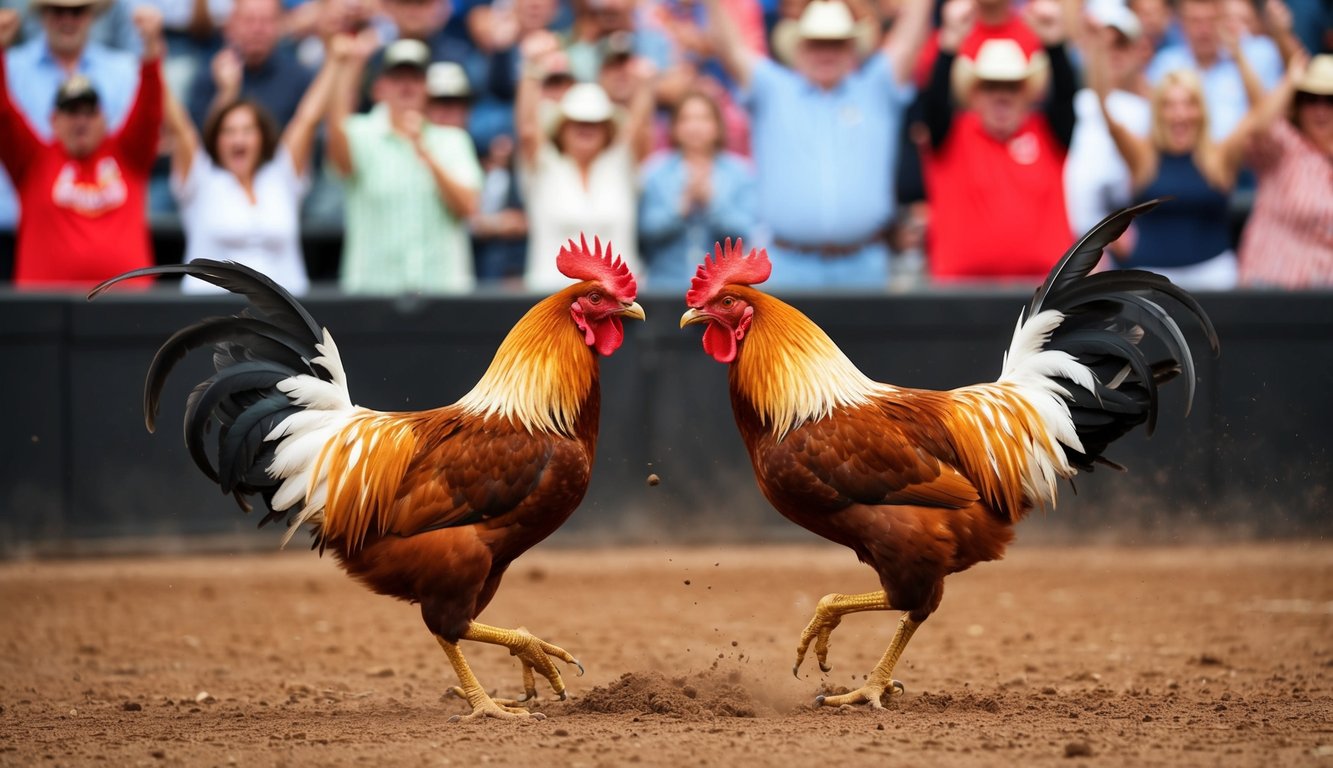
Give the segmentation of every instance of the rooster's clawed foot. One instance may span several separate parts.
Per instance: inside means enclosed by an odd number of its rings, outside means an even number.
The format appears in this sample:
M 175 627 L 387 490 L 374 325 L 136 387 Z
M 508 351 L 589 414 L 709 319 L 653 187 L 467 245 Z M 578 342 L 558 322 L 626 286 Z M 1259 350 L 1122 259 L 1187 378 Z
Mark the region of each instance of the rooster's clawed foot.
M 888 687 L 870 684 L 844 694 L 828 696 L 824 695 L 816 696 L 816 706 L 837 707 L 843 705 L 851 705 L 868 704 L 874 709 L 883 709 L 883 697 L 886 692 L 891 696 L 899 696 L 905 693 L 905 687 L 899 680 L 891 680 Z
M 520 628 L 515 631 L 519 638 L 512 644 L 507 644 L 511 654 L 519 658 L 522 665 L 524 688 L 524 696 L 515 702 L 520 704 L 535 699 L 537 695 L 535 674 L 539 673 L 548 681 L 557 697 L 562 701 L 567 698 L 565 685 L 559 671 L 554 664 L 551 656 L 577 667 L 580 677 L 585 673 L 581 663 L 564 649 L 533 636 L 525 628 Z

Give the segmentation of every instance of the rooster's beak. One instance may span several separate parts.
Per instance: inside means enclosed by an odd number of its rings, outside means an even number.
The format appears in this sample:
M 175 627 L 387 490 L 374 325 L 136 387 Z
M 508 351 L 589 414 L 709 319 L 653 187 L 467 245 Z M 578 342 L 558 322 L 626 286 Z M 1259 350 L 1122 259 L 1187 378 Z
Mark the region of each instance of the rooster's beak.
M 636 302 L 632 302 L 622 308 L 619 314 L 624 317 L 635 319 L 642 321 L 646 319 L 645 313 L 642 307 Z
M 707 322 L 711 319 L 708 315 L 694 308 L 689 308 L 682 316 L 680 322 L 680 328 L 684 328 L 689 325 Z

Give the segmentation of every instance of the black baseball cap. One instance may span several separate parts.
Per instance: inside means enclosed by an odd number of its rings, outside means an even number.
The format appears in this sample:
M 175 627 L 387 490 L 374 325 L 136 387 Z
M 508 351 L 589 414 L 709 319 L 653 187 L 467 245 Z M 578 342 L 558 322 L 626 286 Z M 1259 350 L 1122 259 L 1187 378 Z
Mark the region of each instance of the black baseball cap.
M 67 110 L 78 104 L 87 104 L 97 107 L 101 101 L 89 78 L 83 75 L 74 75 L 61 84 L 57 91 L 55 105 L 56 110 Z

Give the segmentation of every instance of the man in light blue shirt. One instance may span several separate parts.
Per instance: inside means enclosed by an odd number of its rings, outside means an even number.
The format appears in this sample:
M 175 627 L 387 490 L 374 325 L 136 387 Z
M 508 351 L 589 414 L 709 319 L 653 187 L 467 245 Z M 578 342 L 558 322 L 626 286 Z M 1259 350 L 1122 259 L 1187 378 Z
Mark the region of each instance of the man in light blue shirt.
M 51 138 L 50 116 L 59 85 L 75 74 L 82 74 L 91 79 L 110 129 L 114 131 L 122 121 L 138 87 L 139 59 L 132 53 L 113 49 L 89 39 L 95 16 L 106 4 L 85 0 L 33 0 L 31 7 L 41 22 L 43 34 L 7 51 L 7 84 L 11 98 L 40 137 Z M 7 174 L 0 170 L 0 230 L 15 231 L 18 219 L 18 206 L 14 191 Z
M 1226 23 L 1220 0 L 1180 0 L 1178 14 L 1186 44 L 1167 46 L 1157 53 L 1148 68 L 1147 77 L 1154 85 L 1170 72 L 1183 69 L 1196 71 L 1201 78 L 1208 114 L 1211 139 L 1221 140 L 1231 133 L 1250 107 L 1240 69 L 1236 60 L 1222 43 L 1221 25 Z M 1239 40 L 1240 53 L 1266 89 L 1274 88 L 1282 77 L 1284 66 L 1276 45 L 1269 38 L 1247 36 Z
M 807 6 L 796 26 L 791 70 L 745 47 L 718 0 L 707 0 L 722 62 L 738 85 L 751 118 L 752 146 L 758 177 L 758 218 L 768 234 L 766 245 L 774 267 L 770 285 L 805 288 L 858 287 L 879 290 L 887 285 L 889 268 L 886 235 L 894 214 L 897 153 L 903 115 L 913 95 L 911 71 L 929 27 L 929 0 L 906 0 L 897 21 L 877 52 L 861 62 L 857 44 L 867 39 L 865 23 L 857 24 L 842 0 L 815 0 Z

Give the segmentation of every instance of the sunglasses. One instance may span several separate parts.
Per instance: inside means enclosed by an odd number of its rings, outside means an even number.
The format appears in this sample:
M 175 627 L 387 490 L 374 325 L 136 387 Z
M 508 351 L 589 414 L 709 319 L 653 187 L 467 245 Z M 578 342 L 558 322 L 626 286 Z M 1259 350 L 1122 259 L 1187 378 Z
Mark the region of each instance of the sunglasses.
M 1296 97 L 1296 103 L 1300 105 L 1309 104 L 1321 104 L 1327 106 L 1333 106 L 1333 94 L 1318 94 L 1303 92 L 1297 92 Z
M 978 83 L 978 89 L 989 91 L 1008 93 L 1018 93 L 1024 88 L 1024 81 L 991 81 L 983 80 Z
M 43 14 L 57 17 L 62 16 L 81 17 L 91 12 L 92 5 L 66 6 L 45 5 L 42 9 Z

